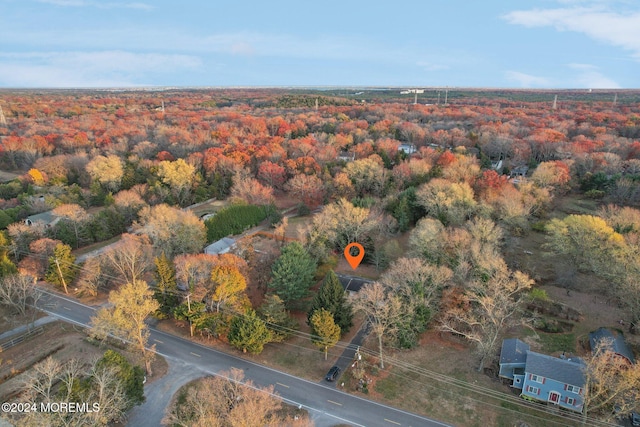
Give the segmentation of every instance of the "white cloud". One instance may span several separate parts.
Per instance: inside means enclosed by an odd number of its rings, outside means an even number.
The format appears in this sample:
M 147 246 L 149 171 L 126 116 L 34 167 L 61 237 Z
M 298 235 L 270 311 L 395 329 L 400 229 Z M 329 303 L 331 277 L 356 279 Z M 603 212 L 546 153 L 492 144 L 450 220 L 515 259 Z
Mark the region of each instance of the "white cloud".
M 166 52 L 167 51 L 198 55 L 217 54 L 240 56 L 324 60 L 364 61 L 408 66 L 415 64 L 426 69 L 442 69 L 465 65 L 475 60 L 474 53 L 459 49 L 453 55 L 450 49 L 428 49 L 410 44 L 401 46 L 392 45 L 384 41 L 358 36 L 323 35 L 307 37 L 284 33 L 244 31 L 212 33 L 201 35 L 183 29 L 171 28 L 142 28 L 138 27 L 81 29 L 75 28 L 66 28 L 55 31 L 44 29 L 29 29 L 28 31 L 13 22 L 11 26 L 0 26 L 0 39 L 9 45 L 30 46 L 34 49 L 62 50 L 70 46 L 77 50 L 105 50 L 118 49 L 121 45 L 133 50 Z
M 56 52 L 0 53 L 0 86 L 11 87 L 87 87 L 128 86 L 144 84 L 140 79 L 148 79 L 149 75 L 161 75 L 187 69 L 197 69 L 202 65 L 200 59 L 194 56 L 165 54 L 136 53 L 121 51 L 101 51 L 97 52 Z
M 504 73 L 507 80 L 515 82 L 524 88 L 541 87 L 546 87 L 550 86 L 549 80 L 543 77 L 528 74 L 516 71 L 508 71 Z
M 251 56 L 255 54 L 255 50 L 251 44 L 244 42 L 238 42 L 231 44 L 229 51 L 234 54 L 247 56 Z
M 574 81 L 579 85 L 575 87 L 606 89 L 620 88 L 620 85 L 616 82 L 600 73 L 598 67 L 590 64 L 569 64 L 568 66 L 578 72 L 574 79 Z
M 154 7 L 146 3 L 132 2 L 127 3 L 123 2 L 103 2 L 83 0 L 36 0 L 37 2 L 47 4 L 63 7 L 94 7 L 104 9 L 122 8 L 131 9 L 151 10 Z
M 511 12 L 503 16 L 506 21 L 512 24 L 525 26 L 530 28 L 550 26 L 559 31 L 570 31 L 582 33 L 595 40 L 631 51 L 634 58 L 640 61 L 640 12 L 637 8 L 623 12 L 611 10 L 611 2 L 602 1 L 598 2 L 589 1 L 587 7 L 579 6 L 563 8 L 547 9 L 520 10 Z

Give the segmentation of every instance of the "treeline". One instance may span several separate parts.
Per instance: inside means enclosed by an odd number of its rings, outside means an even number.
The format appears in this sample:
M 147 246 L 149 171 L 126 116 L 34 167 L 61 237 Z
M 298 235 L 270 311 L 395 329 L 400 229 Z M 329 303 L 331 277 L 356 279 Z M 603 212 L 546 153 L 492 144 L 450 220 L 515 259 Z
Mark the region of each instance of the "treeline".
M 239 234 L 243 232 L 247 229 L 257 225 L 268 217 L 278 213 L 274 205 L 262 206 L 237 204 L 229 206 L 221 210 L 212 217 L 206 220 L 205 223 L 207 230 L 207 242 L 213 242 L 227 236 Z

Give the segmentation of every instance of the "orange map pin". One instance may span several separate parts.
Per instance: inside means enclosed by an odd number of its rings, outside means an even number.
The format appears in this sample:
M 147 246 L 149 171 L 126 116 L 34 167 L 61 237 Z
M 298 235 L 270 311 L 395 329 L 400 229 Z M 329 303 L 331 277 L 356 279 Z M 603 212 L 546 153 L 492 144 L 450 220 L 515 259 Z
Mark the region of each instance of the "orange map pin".
M 365 253 L 364 249 L 362 245 L 356 242 L 348 244 L 344 251 L 344 255 L 347 261 L 354 271 L 359 265 L 363 259 Z M 350 249 L 354 247 L 357 248 L 359 252 L 356 256 L 351 255 Z

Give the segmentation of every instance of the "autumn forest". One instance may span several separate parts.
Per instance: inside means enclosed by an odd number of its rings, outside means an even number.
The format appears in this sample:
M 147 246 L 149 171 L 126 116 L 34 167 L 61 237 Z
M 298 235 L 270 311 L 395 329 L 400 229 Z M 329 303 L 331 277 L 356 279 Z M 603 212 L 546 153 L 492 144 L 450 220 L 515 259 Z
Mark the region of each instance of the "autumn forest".
M 520 335 L 526 327 L 548 331 L 550 324 L 535 316 L 550 304 L 545 286 L 607 298 L 620 311 L 620 330 L 631 338 L 640 333 L 640 91 L 552 91 L 428 90 L 415 96 L 395 90 L 171 89 L 123 91 L 87 90 L 0 90 L 0 274 L 3 285 L 0 303 L 17 311 L 27 311 L 24 277 L 35 278 L 68 295 L 95 301 L 108 298 L 116 308 L 99 312 L 90 334 L 100 340 L 118 328 L 128 331 L 147 374 L 153 369 L 141 331 L 147 314 L 167 323 L 183 325 L 188 336 L 221 343 L 242 353 L 261 354 L 267 345 L 291 342 L 307 332 L 309 344 L 324 356 L 367 318 L 372 327 L 366 345 L 373 370 L 344 374 L 355 393 L 364 393 L 362 379 L 386 368 L 396 369 L 404 353 L 429 348 L 431 336 L 453 340 L 470 355 L 471 374 L 497 378 L 497 361 L 503 337 Z M 638 391 L 621 386 L 639 378 L 638 372 L 609 387 L 619 393 L 589 400 L 594 419 L 610 419 L 613 406 L 637 410 Z M 115 326 L 119 300 L 139 298 L 143 323 Z M 364 264 L 354 273 L 344 261 L 341 253 L 350 242 L 360 242 L 365 248 Z M 370 281 L 348 299 L 335 273 L 358 274 Z M 233 241 L 231 250 L 203 253 L 206 246 Z M 176 424 L 188 412 L 175 410 L 167 416 Z M 378 394 L 387 398 L 380 378 Z

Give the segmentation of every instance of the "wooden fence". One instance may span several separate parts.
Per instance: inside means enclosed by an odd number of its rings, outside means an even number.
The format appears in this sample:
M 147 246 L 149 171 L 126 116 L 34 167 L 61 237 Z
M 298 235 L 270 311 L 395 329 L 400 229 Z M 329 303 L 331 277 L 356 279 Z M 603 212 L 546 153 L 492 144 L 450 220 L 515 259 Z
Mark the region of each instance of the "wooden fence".
M 10 349 L 14 346 L 19 344 L 28 339 L 39 335 L 43 333 L 44 329 L 41 325 L 39 327 L 32 329 L 5 342 L 0 345 L 0 352 Z

